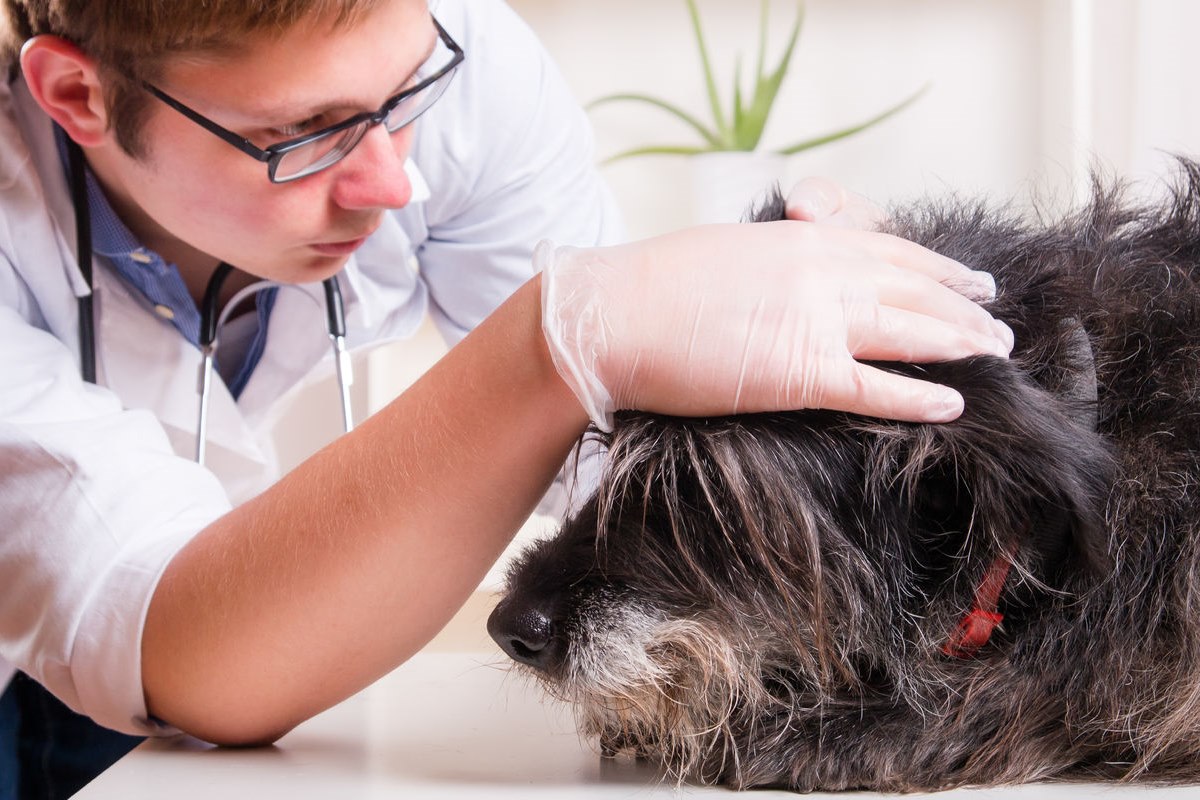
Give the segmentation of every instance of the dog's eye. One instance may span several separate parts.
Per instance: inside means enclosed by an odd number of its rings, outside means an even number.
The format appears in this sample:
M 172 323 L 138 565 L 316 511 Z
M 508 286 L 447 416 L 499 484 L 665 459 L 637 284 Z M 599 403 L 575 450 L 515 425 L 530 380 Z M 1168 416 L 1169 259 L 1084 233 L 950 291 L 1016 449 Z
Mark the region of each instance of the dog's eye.
M 915 578 L 929 591 L 934 593 L 947 571 L 952 570 L 960 555 L 965 536 L 970 529 L 973 510 L 969 491 L 948 475 L 927 475 L 922 477 L 913 500 L 908 532 L 915 561 L 913 565 L 920 577 Z
M 946 523 L 953 514 L 955 507 L 955 500 L 952 494 L 946 491 L 935 491 L 922 498 L 922 502 L 919 507 L 919 515 L 927 521 L 940 527 L 942 523 Z
M 914 499 L 913 514 L 922 526 L 933 531 L 947 532 L 962 529 L 969 518 L 971 504 L 969 494 L 959 482 L 946 474 L 931 474 L 922 478 Z

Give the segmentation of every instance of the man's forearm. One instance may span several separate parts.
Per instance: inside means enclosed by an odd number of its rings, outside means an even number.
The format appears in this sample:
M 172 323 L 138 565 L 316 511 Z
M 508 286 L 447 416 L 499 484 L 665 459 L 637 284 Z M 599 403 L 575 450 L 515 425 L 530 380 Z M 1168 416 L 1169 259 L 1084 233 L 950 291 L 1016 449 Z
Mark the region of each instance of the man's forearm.
M 264 493 L 211 525 L 173 560 L 153 596 L 143 638 L 143 679 L 150 713 L 198 737 L 224 743 L 269 742 L 308 717 L 356 692 L 409 657 L 438 631 L 473 590 L 545 490 L 587 421 L 578 403 L 556 374 L 540 332 L 538 280 L 525 286 L 409 390 L 354 431 L 325 448 Z

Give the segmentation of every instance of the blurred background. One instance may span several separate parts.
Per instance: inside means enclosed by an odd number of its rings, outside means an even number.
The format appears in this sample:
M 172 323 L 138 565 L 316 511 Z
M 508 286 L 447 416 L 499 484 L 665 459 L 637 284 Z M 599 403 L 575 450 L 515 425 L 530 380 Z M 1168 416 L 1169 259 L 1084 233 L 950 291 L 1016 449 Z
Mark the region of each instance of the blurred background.
M 911 106 L 861 134 L 785 159 L 782 181 L 813 174 L 827 175 L 883 204 L 945 191 L 1026 202 L 1033 195 L 1056 207 L 1069 203 L 1084 190 L 1092 163 L 1120 175 L 1143 179 L 1168 173 L 1165 153 L 1195 151 L 1200 140 L 1200 111 L 1190 99 L 1200 8 L 1193 0 L 807 0 L 802 33 L 761 143 L 766 149 L 857 123 L 930 85 Z M 668 100 L 701 117 L 708 117 L 708 101 L 685 0 L 510 0 L 511 5 L 541 37 L 582 104 L 614 92 L 644 92 Z M 649 235 L 697 221 L 691 205 L 697 191 L 690 157 L 648 156 L 618 161 L 603 168 L 627 217 L 631 236 Z M 743 73 L 752 72 L 758 44 L 759 4 L 756 0 L 696 0 L 720 93 L 729 103 L 737 53 L 743 53 Z M 599 158 L 648 143 L 700 143 L 696 133 L 664 112 L 638 103 L 611 103 L 591 110 Z M 769 0 L 768 66 L 781 54 L 798 5 L 795 0 Z

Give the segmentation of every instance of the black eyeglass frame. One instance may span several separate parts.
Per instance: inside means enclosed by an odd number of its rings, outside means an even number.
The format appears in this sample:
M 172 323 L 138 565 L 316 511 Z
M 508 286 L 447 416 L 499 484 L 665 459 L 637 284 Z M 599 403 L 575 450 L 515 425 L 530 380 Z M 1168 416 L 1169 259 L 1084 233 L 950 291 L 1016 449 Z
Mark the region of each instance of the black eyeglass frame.
M 334 165 L 352 151 L 353 146 L 336 160 L 317 169 L 281 179 L 276 179 L 276 169 L 285 155 L 316 140 L 329 137 L 365 122 L 363 136 L 373 126 L 383 123 L 391 112 L 403 101 L 425 90 L 455 70 L 465 60 L 464 52 L 437 20 L 430 16 L 440 39 L 453 53 L 452 59 L 434 74 L 388 99 L 378 110 L 363 112 L 315 132 L 260 148 L 246 138 L 227 129 L 179 101 L 148 82 L 141 84 L 152 95 L 186 117 L 244 153 L 268 165 L 268 176 L 272 183 L 285 183 L 313 174 Z M 413 122 L 433 104 L 431 103 L 416 116 L 388 132 L 393 133 Z

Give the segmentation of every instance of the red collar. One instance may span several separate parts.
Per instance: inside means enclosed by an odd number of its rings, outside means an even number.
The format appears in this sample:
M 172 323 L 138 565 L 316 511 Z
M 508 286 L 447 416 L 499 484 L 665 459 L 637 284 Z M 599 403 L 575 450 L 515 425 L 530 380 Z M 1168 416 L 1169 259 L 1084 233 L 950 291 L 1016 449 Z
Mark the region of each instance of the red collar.
M 971 658 L 988 642 L 993 631 L 1003 621 L 1003 615 L 998 612 L 999 598 L 1012 564 L 1015 546 L 997 556 L 988 568 L 975 592 L 973 607 L 963 617 L 954 631 L 940 649 L 943 654 L 957 658 Z

